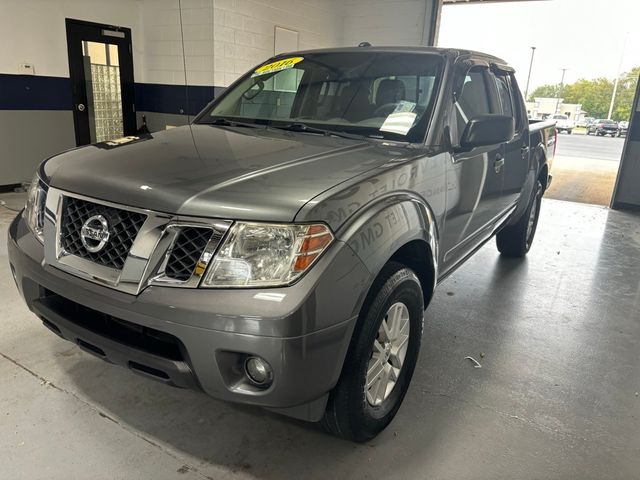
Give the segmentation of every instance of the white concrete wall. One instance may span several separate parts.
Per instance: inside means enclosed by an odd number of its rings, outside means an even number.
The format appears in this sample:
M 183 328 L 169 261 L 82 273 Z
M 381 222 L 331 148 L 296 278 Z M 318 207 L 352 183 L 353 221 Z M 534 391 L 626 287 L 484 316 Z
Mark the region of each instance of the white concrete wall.
M 299 49 L 308 49 L 339 46 L 354 46 L 365 40 L 375 45 L 424 45 L 425 18 L 432 11 L 435 0 L 227 0 L 214 0 L 214 85 L 227 86 L 249 69 L 274 54 L 274 35 L 275 25 L 299 32 Z
M 179 84 L 185 83 L 185 62 L 188 84 L 226 86 L 241 74 L 274 53 L 274 30 L 276 25 L 298 31 L 300 50 L 345 45 L 356 45 L 364 40 L 373 44 L 422 45 L 425 13 L 434 0 L 182 0 L 182 13 L 176 0 L 1 0 L 0 29 L 0 73 L 18 73 L 19 63 L 32 63 L 38 75 L 68 77 L 65 17 L 132 28 L 135 78 L 137 82 Z M 180 24 L 181 14 L 184 31 L 184 58 Z
M 214 0 L 181 0 L 182 10 L 180 10 L 178 0 L 138 0 L 140 6 L 139 15 L 142 32 L 142 43 L 140 52 L 143 69 L 138 80 L 145 83 L 171 84 L 176 85 L 185 84 L 185 64 L 187 75 L 186 82 L 191 85 L 214 85 L 214 27 L 213 8 Z M 184 53 L 183 48 L 182 35 L 184 35 Z M 181 31 L 181 20 L 184 31 Z
M 219 86 L 227 86 L 246 71 L 274 54 L 274 33 L 276 25 L 299 32 L 299 49 L 306 49 L 336 46 L 341 43 L 344 22 L 342 2 L 338 0 L 214 0 L 214 85 Z
M 142 70 L 141 59 L 141 32 L 137 0 L 0 0 L 0 73 L 19 74 L 18 65 L 22 63 L 33 63 L 36 75 L 69 77 L 65 17 L 132 28 L 132 42 L 134 50 L 134 70 L 138 71 Z
M 424 23 L 427 10 L 432 8 L 432 0 L 347 0 L 343 2 L 345 22 L 343 30 L 342 43 L 346 45 L 356 45 L 365 40 L 373 45 L 424 45 L 423 40 Z

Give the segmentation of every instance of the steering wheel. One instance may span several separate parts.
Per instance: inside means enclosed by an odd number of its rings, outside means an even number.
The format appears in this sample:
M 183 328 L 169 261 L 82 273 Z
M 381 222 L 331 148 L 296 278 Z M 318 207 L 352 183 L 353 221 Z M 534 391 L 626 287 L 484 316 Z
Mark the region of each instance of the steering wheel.
M 398 104 L 396 103 L 386 103 L 375 109 L 373 113 L 373 117 L 386 116 L 394 111 Z

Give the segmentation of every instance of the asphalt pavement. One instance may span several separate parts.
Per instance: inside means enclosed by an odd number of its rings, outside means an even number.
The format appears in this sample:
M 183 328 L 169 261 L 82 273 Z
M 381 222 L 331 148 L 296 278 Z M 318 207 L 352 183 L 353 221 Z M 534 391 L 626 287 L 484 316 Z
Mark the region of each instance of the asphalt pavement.
M 558 134 L 556 155 L 562 156 L 588 158 L 595 160 L 599 160 L 619 162 L 621 158 L 625 137 L 608 137 L 580 134 L 575 132 L 571 135 L 564 133 Z

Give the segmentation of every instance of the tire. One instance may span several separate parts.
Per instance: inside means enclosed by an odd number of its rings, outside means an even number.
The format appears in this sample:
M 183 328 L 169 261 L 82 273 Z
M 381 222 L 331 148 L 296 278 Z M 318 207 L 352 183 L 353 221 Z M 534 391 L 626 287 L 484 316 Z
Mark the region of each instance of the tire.
M 374 283 L 360 314 L 338 384 L 330 394 L 326 411 L 320 424 L 329 433 L 348 440 L 362 442 L 372 439 L 390 423 L 398 411 L 410 383 L 420 349 L 423 326 L 424 303 L 420 281 L 413 271 L 396 262 L 388 262 Z M 399 343 L 390 349 L 382 347 L 388 340 L 381 323 L 393 327 L 393 312 L 402 312 L 401 322 L 408 330 L 405 335 L 396 335 L 406 341 L 404 359 L 398 363 L 403 347 L 398 347 Z M 384 374 L 390 370 L 396 378 L 395 383 L 385 383 Z M 373 379 L 370 390 L 366 389 L 368 373 Z M 381 367 L 377 375 L 371 375 L 376 364 Z M 392 367 L 400 365 L 399 371 Z
M 501 254 L 507 257 L 522 258 L 529 252 L 534 238 L 538 223 L 542 196 L 544 192 L 541 182 L 538 181 L 535 193 L 528 207 L 517 223 L 503 228 L 496 236 L 496 241 L 497 247 Z
M 567 132 L 570 136 L 572 134 L 572 130 L 567 130 Z

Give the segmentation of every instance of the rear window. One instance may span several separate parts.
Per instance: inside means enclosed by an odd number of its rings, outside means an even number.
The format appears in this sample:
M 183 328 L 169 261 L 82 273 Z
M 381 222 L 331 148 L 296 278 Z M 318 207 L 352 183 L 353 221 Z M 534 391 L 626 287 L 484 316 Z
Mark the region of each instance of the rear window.
M 554 114 L 553 119 L 562 120 L 566 120 L 569 118 L 565 115 L 555 115 Z

